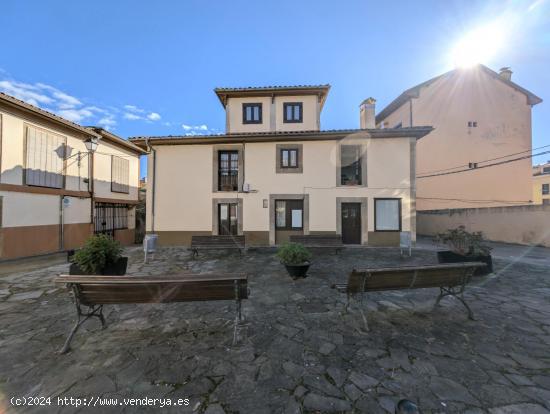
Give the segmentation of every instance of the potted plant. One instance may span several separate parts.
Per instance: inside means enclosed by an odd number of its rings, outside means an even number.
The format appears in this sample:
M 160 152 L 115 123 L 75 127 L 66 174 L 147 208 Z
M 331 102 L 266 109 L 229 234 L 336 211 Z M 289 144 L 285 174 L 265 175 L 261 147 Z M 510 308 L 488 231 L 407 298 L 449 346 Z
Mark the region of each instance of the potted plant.
M 474 274 L 481 275 L 492 273 L 493 270 L 491 253 L 491 248 L 485 244 L 482 232 L 470 232 L 466 231 L 465 226 L 461 225 L 455 229 L 450 229 L 445 232 L 437 234 L 435 241 L 447 245 L 452 250 L 438 251 L 437 254 L 439 263 L 447 263 L 472 262 L 476 261 L 485 263 L 486 267 L 477 269 Z
M 285 266 L 288 273 L 293 279 L 304 278 L 307 276 L 307 272 L 310 266 L 311 253 L 301 244 L 297 243 L 285 243 L 278 249 L 277 254 L 278 257 Z
M 128 258 L 121 256 L 122 250 L 120 243 L 107 235 L 102 234 L 98 234 L 91 237 L 86 241 L 85 245 L 74 254 L 73 263 L 71 264 L 69 272 L 73 275 L 124 275 L 126 272 Z

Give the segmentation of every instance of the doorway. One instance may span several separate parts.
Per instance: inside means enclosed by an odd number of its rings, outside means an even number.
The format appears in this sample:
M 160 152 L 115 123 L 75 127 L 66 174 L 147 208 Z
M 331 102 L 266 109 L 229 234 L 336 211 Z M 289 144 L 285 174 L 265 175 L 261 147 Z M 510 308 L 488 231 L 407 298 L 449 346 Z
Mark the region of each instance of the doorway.
M 342 240 L 344 244 L 361 244 L 361 203 L 342 203 L 341 208 Z
M 237 208 L 237 204 L 233 203 L 219 203 L 218 206 L 218 235 L 238 235 L 238 223 Z

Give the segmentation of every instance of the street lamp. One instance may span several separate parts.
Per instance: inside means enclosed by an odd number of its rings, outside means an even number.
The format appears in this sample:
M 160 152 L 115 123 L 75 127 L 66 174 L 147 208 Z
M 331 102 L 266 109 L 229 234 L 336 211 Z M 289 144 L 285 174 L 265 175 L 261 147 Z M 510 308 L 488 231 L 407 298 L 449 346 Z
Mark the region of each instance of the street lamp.
M 92 153 L 95 152 L 98 146 L 98 139 L 94 137 L 88 139 L 84 142 L 88 152 Z

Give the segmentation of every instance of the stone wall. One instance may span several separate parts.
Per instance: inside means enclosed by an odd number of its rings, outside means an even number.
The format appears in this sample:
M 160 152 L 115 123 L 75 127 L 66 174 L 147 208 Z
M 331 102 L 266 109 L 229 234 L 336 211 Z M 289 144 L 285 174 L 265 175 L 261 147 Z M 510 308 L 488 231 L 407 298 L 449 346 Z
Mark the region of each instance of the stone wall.
M 417 233 L 421 235 L 432 235 L 463 224 L 468 231 L 482 231 L 488 240 L 530 245 L 539 245 L 550 247 L 550 204 L 542 205 L 528 205 L 504 207 L 492 207 L 417 211 Z

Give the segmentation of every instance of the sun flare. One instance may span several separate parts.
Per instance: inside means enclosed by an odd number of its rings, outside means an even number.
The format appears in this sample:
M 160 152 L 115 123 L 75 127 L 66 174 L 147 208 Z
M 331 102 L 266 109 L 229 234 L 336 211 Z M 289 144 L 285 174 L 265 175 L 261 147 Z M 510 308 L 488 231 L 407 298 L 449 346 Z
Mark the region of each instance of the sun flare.
M 497 54 L 504 44 L 505 32 L 500 24 L 496 23 L 492 23 L 475 29 L 468 33 L 461 39 L 457 42 L 451 52 L 451 60 L 453 65 L 457 67 L 467 68 L 479 63 L 488 63 Z

